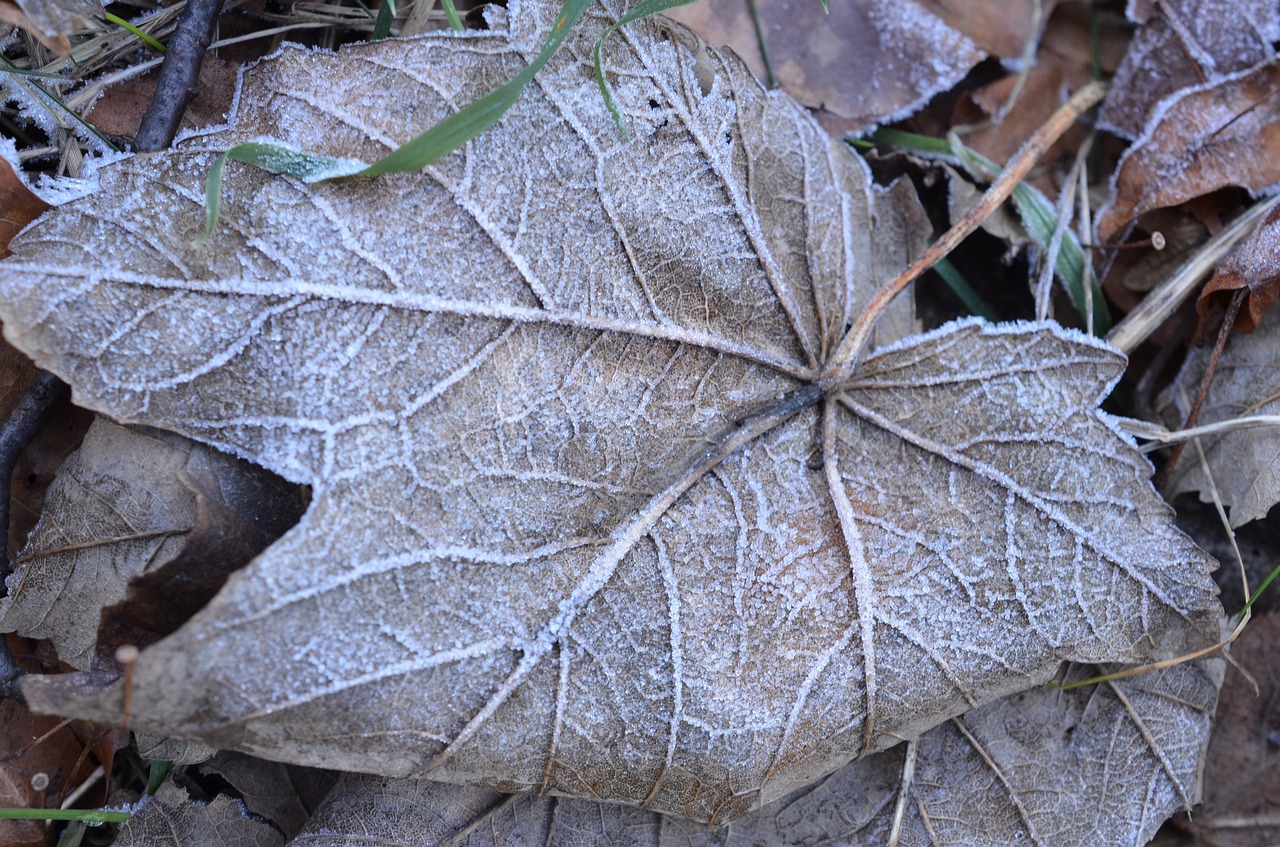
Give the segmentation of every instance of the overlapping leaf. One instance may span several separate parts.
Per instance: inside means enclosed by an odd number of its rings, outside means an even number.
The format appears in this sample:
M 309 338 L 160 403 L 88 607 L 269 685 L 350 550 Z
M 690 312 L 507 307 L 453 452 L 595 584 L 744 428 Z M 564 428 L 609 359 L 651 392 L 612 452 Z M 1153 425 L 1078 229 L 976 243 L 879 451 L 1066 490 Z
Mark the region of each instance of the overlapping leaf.
M 1181 459 L 1167 485 L 1171 494 L 1195 490 L 1205 502 L 1211 502 L 1214 488 L 1229 511 L 1233 528 L 1264 517 L 1280 499 L 1280 442 L 1275 425 L 1233 429 L 1200 439 L 1212 480 L 1207 478 L 1194 450 Z M 1280 331 L 1280 314 L 1273 309 L 1263 319 L 1256 333 L 1234 335 L 1228 340 L 1199 416 L 1198 425 L 1226 423 L 1238 418 L 1273 415 L 1280 411 L 1280 349 L 1277 344 Z M 1185 421 L 1205 372 L 1212 350 L 1202 347 L 1191 353 L 1174 383 L 1161 393 L 1157 410 L 1167 427 L 1178 428 Z
M 1179 666 L 1144 677 L 1069 691 L 1035 690 L 975 710 L 925 733 L 918 741 L 857 762 L 722 829 L 713 831 L 637 809 L 559 798 L 505 796 L 486 789 L 352 775 L 345 778 L 289 847 L 353 847 L 371 843 L 417 847 L 440 844 L 479 847 L 524 843 L 605 843 L 621 847 L 674 847 L 679 844 L 736 847 L 793 847 L 816 844 L 850 847 L 950 845 L 1002 847 L 1020 842 L 1048 847 L 1095 844 L 1101 836 L 1111 845 L 1145 845 L 1165 817 L 1198 793 L 1200 761 L 1224 663 L 1216 659 L 1196 666 Z M 1079 679 L 1088 671 L 1075 667 L 1068 678 Z
M 611 40 L 606 63 L 635 138 L 623 144 L 598 100 L 589 47 L 609 14 L 600 8 L 493 131 L 421 174 L 308 186 L 241 167 L 229 172 L 222 228 L 199 248 L 201 181 L 213 157 L 232 143 L 266 135 L 332 156 L 376 157 L 530 60 L 552 11 L 529 3 L 485 33 L 354 47 L 335 55 L 287 50 L 248 73 L 233 127 L 115 167 L 97 197 L 61 210 L 17 240 L 0 276 L 5 331 L 40 362 L 69 378 L 83 404 L 223 446 L 315 488 L 310 512 L 183 629 L 143 653 L 132 676 L 134 725 L 301 764 L 614 800 L 721 823 L 974 707 L 1048 679 L 1063 661 L 1138 661 L 1210 642 L 1219 612 L 1203 554 L 1172 528 L 1144 461 L 1095 405 L 1124 367 L 1115 351 L 1049 325 L 956 324 L 869 355 L 847 379 L 831 361 L 839 341 L 906 245 L 874 246 L 877 222 L 911 215 L 877 205 L 863 165 L 783 96 L 763 92 L 736 60 L 654 23 Z M 86 691 L 84 681 L 44 678 L 26 686 L 33 702 L 70 713 L 119 718 L 120 690 Z

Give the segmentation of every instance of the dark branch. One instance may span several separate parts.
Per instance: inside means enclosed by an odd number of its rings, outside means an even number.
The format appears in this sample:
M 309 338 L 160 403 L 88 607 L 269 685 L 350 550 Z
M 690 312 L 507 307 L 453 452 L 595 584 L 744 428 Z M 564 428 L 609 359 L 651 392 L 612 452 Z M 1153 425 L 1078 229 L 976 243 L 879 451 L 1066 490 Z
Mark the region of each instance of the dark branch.
M 9 525 L 11 478 L 19 457 L 47 419 L 55 406 L 67 395 L 68 386 L 57 377 L 42 370 L 36 380 L 23 396 L 0 428 L 0 528 L 5 534 L 6 544 Z M 3 558 L 3 571 L 6 575 L 10 568 L 6 549 Z
M 211 42 L 216 23 L 223 6 L 223 0 L 189 0 L 179 18 L 176 29 L 168 45 L 155 92 L 134 141 L 134 148 L 140 152 L 152 152 L 168 148 L 174 139 L 187 106 L 196 93 L 200 68 L 205 54 Z

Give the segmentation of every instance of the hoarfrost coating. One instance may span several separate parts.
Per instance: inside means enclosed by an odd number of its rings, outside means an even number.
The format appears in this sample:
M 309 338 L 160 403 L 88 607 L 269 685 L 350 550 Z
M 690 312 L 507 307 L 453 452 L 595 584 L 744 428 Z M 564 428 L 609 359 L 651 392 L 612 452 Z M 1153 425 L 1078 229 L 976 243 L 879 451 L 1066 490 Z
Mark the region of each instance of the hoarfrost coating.
M 958 714 L 1048 679 L 1064 661 L 1143 661 L 1211 642 L 1219 615 L 1206 557 L 1177 532 L 1149 482 L 1150 466 L 1096 409 L 1097 397 L 1125 368 L 1116 352 L 1045 326 L 960 325 L 868 355 L 846 384 L 824 388 L 820 378 L 854 318 L 926 241 L 929 227 L 903 192 L 872 192 L 866 165 L 786 97 L 763 91 L 736 59 L 660 22 L 641 23 L 606 43 L 606 64 L 636 139 L 626 145 L 600 104 L 590 52 L 614 13 L 597 6 L 516 105 L 487 133 L 422 173 L 308 184 L 237 166 L 227 176 L 223 224 L 201 248 L 203 173 L 222 149 L 265 134 L 322 155 L 371 161 L 526 65 L 556 18 L 555 7 L 526 3 L 503 32 L 379 42 L 326 53 L 290 49 L 248 71 L 231 128 L 113 168 L 97 196 L 58 212 L 14 243 L 15 258 L 0 264 L 0 309 L 9 338 L 73 384 L 81 401 L 117 418 L 165 427 L 233 450 L 314 487 L 309 513 L 177 633 L 144 651 L 133 670 L 132 725 L 297 763 L 610 799 L 703 821 L 724 822 Z M 27 683 L 28 700 L 66 713 L 120 719 L 121 690 L 76 691 L 63 679 Z

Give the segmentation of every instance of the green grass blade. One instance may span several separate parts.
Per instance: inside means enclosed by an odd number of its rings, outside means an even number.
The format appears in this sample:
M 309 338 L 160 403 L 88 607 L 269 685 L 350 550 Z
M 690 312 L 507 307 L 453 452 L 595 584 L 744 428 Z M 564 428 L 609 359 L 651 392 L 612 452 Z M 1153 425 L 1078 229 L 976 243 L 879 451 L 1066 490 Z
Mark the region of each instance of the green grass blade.
M 1241 610 L 1235 616 L 1237 620 L 1243 617 L 1250 609 L 1255 602 L 1267 589 L 1280 573 L 1280 565 L 1278 565 L 1252 594 Z
M 457 11 L 454 0 L 442 0 L 442 4 L 448 23 L 452 30 L 459 32 L 464 31 L 464 26 Z
M 998 320 L 993 310 L 977 293 L 949 260 L 944 258 L 933 265 L 932 269 L 937 273 L 972 314 L 980 316 L 994 323 Z
M 374 41 L 386 39 L 391 33 L 391 27 L 396 14 L 396 5 L 395 0 L 383 0 L 376 17 L 372 37 Z
M 16 80 L 18 84 L 28 89 L 28 93 L 35 92 L 42 96 L 61 110 L 95 136 L 110 150 L 119 152 L 119 148 L 95 126 L 69 107 L 59 98 L 42 85 L 33 80 L 26 81 Z M 0 62 L 4 62 L 0 71 L 8 71 L 20 76 L 37 76 L 18 68 L 5 57 L 0 56 Z M 35 100 L 41 103 L 40 96 L 35 96 Z M 45 107 L 51 114 L 55 114 L 53 110 Z
M 106 21 L 122 28 L 130 32 L 143 41 L 153 49 L 162 54 L 166 53 L 166 47 L 156 39 L 133 24 L 109 12 L 104 12 L 103 14 Z
M 593 49 L 593 59 L 596 78 L 604 102 L 619 132 L 626 141 L 630 142 L 630 134 L 611 86 L 604 75 L 602 63 L 602 48 L 608 37 L 621 27 L 657 13 L 689 4 L 697 0 L 644 0 L 605 30 L 596 42 Z
M 882 128 L 875 131 L 872 136 L 872 141 L 877 144 L 923 155 L 955 161 L 959 160 L 947 140 L 891 128 Z
M 962 145 L 957 150 L 946 140 L 891 129 L 881 129 L 872 136 L 875 142 L 923 155 L 937 157 L 959 163 L 977 178 L 990 179 L 1000 174 L 1000 167 L 982 155 Z M 1030 236 L 1042 249 L 1046 249 L 1052 239 L 1057 221 L 1056 211 L 1043 194 L 1031 186 L 1023 183 L 1014 188 L 1011 199 L 1022 223 Z M 1069 297 L 1087 325 L 1083 282 L 1086 266 L 1084 250 L 1076 234 L 1068 229 L 1064 234 L 1054 270 L 1064 284 Z M 1108 332 L 1112 324 L 1110 313 L 1096 277 L 1090 268 L 1087 280 L 1093 291 L 1093 324 L 1095 335 L 1102 336 Z
M 132 816 L 132 812 L 103 810 L 26 808 L 0 808 L 0 819 L 23 820 L 54 820 L 79 821 L 92 824 L 117 823 L 129 820 Z
M 154 795 L 171 771 L 173 767 L 173 762 L 165 760 L 154 760 L 149 763 L 148 783 L 145 792 L 146 795 Z
M 205 202 L 206 224 L 204 233 L 195 243 L 199 245 L 207 241 L 216 226 L 220 214 L 221 192 L 226 162 L 230 160 L 248 163 L 274 173 L 291 175 L 305 182 L 315 182 L 362 173 L 368 166 L 359 160 L 334 158 L 311 153 L 276 142 L 258 141 L 235 145 L 217 158 L 207 174 Z

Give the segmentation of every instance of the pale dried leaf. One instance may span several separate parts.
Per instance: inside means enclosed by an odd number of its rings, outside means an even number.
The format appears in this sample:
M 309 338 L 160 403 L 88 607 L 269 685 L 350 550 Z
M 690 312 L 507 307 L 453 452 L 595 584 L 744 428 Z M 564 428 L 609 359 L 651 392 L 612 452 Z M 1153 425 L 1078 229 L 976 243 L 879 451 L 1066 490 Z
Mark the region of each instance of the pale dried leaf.
M 984 56 L 966 31 L 953 29 L 929 7 L 937 4 L 903 0 L 845 0 L 829 3 L 829 13 L 816 1 L 795 3 L 765 2 L 757 4 L 764 40 L 778 85 L 806 106 L 819 110 L 825 122 L 840 131 L 859 133 L 918 110 L 935 95 L 958 83 Z M 766 71 L 758 37 L 745 0 L 710 0 L 667 11 L 668 15 L 692 27 L 713 44 L 729 46 L 743 56 L 758 78 L 765 79 Z
M 285 838 L 267 822 L 251 818 L 239 802 L 225 795 L 219 795 L 207 804 L 194 801 L 185 791 L 170 780 L 163 783 L 155 795 L 150 798 L 131 819 L 122 824 L 114 845 L 118 847 L 277 847 L 284 844 Z
M 1228 340 L 1196 423 L 1206 425 L 1251 415 L 1280 415 L 1280 313 L 1272 308 L 1254 334 L 1233 334 Z M 1200 438 L 1211 474 L 1223 503 L 1228 507 L 1231 526 L 1236 527 L 1264 517 L 1280 499 L 1280 427 L 1253 427 Z M 1203 346 L 1193 351 L 1175 380 L 1158 398 L 1157 412 L 1165 426 L 1177 430 L 1185 420 L 1204 375 L 1211 349 Z M 1170 495 L 1188 491 L 1197 491 L 1204 502 L 1211 502 L 1211 488 L 1193 449 L 1189 449 L 1176 466 L 1165 488 Z
M 178 478 L 188 456 L 184 450 L 100 419 L 93 424 L 80 449 L 63 465 L 47 495 L 41 519 L 16 561 L 14 571 L 7 580 L 7 596 L 0 600 L 0 630 L 52 642 L 61 660 L 86 671 L 92 663 L 100 608 L 123 599 L 128 580 L 155 563 L 176 555 L 196 516 L 196 494 Z
M 907 251 L 872 247 L 875 222 L 866 167 L 783 95 L 765 93 L 737 60 L 656 23 L 640 25 L 611 41 L 606 60 L 635 137 L 623 143 L 600 104 L 588 50 L 608 15 L 598 10 L 495 129 L 421 174 L 310 185 L 233 167 L 223 225 L 203 249 L 190 245 L 201 228 L 201 181 L 216 151 L 267 133 L 331 155 L 373 158 L 529 61 L 555 10 L 527 3 L 484 33 L 350 47 L 335 55 L 290 49 L 248 71 L 234 127 L 113 168 L 102 194 L 52 214 L 21 238 L 0 271 L 6 332 L 42 363 L 69 378 L 81 403 L 227 447 L 315 490 L 304 521 L 241 573 L 184 629 L 143 653 L 133 673 L 133 724 L 294 763 L 619 800 L 704 821 L 726 821 L 968 709 L 1050 678 L 1063 660 L 1139 662 L 1214 641 L 1220 611 L 1207 575 L 1214 563 L 1175 530 L 1149 481 L 1150 465 L 1095 407 L 1125 366 L 1114 349 L 1049 324 L 956 324 L 868 356 L 847 383 L 826 387 L 819 378 L 850 323 L 892 269 L 877 261 Z M 119 720 L 121 693 L 75 677 L 30 679 L 24 691 L 43 707 Z
M 1020 842 L 1047 847 L 1095 845 L 1104 834 L 1107 845 L 1143 845 L 1170 813 L 1198 797 L 1206 739 L 1224 663 L 1217 661 L 1186 665 L 1100 687 L 1060 692 L 1041 687 L 975 710 L 925 733 L 914 748 L 903 745 L 855 763 L 718 831 L 633 808 L 557 798 L 503 795 L 488 789 L 352 775 L 343 778 L 291 847 L 353 847 L 372 843 L 410 847 L 447 844 L 470 847 L 516 844 L 609 844 L 615 847 L 749 847 L 796 847 L 819 844 L 835 847 L 880 847 L 888 842 L 902 791 L 906 791 L 900 847 L 999 847 Z M 905 757 L 915 751 L 914 774 L 903 783 Z M 1078 667 L 1069 676 L 1077 680 L 1091 672 Z
M 250 814 L 269 823 L 288 839 L 299 832 L 328 793 L 337 777 L 329 772 L 277 763 L 229 752 L 222 752 L 199 767 L 201 773 L 217 775 L 225 780 Z
M 8 595 L 0 600 L 0 630 L 51 642 L 64 662 L 88 671 L 95 656 L 112 657 L 117 646 L 128 643 L 142 648 L 168 634 L 212 597 L 230 572 L 251 559 L 301 516 L 301 500 L 290 501 L 271 485 L 270 475 L 251 465 L 171 433 L 133 431 L 99 418 L 93 423 L 79 451 L 64 464 L 49 491 L 41 519 L 19 556 L 7 581 Z

